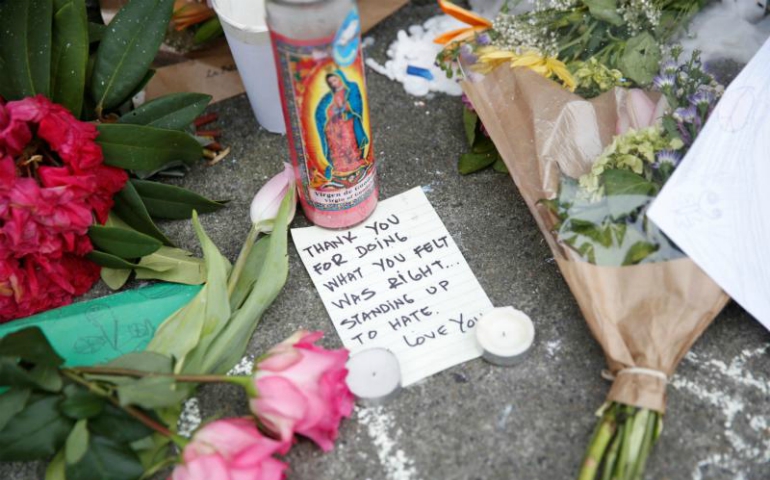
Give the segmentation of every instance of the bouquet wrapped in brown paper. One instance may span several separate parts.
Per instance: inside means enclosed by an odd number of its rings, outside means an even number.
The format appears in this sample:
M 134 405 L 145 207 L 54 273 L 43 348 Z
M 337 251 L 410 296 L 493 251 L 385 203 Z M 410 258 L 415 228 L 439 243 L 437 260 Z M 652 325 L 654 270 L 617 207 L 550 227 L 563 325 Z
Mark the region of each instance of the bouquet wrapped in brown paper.
M 593 334 L 604 350 L 608 365 L 607 375 L 614 380 L 580 472 L 580 478 L 641 478 L 646 458 L 659 434 L 666 403 L 666 384 L 681 359 L 729 299 L 719 287 L 656 228 L 645 216 L 647 208 L 697 134 L 721 93 L 721 88 L 701 68 L 697 55 L 682 64 L 677 63 L 679 52 L 674 52 L 675 58 L 663 62 L 652 93 L 616 87 L 588 101 L 544 76 L 544 69 L 514 68 L 507 62 L 493 69 L 486 65 L 486 75 L 468 74 L 462 85 L 539 226 Z

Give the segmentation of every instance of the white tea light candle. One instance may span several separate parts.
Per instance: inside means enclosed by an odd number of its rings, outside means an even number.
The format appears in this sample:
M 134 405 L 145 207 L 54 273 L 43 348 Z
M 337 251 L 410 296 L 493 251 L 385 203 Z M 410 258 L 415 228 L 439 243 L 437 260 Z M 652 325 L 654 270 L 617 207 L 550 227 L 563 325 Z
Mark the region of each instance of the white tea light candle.
M 347 384 L 359 403 L 365 406 L 376 406 L 386 403 L 397 395 L 401 387 L 401 371 L 398 359 L 391 351 L 383 348 L 371 348 L 357 353 L 351 356 L 347 363 L 348 374 L 347 379 Z
M 497 365 L 508 366 L 518 363 L 534 341 L 534 326 L 530 318 L 524 313 L 511 307 L 503 307 L 494 309 L 484 314 L 475 326 L 477 342 L 483 350 L 483 358 L 489 362 Z

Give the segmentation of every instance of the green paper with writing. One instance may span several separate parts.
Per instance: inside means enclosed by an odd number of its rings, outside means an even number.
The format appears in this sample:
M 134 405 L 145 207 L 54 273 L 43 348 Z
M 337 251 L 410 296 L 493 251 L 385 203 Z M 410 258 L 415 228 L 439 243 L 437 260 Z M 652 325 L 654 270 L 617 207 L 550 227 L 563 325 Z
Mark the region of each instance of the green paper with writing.
M 40 327 L 58 354 L 65 358 L 65 366 L 84 366 L 104 363 L 130 352 L 144 350 L 153 336 L 158 325 L 174 312 L 186 304 L 197 294 L 201 287 L 168 283 L 159 283 L 152 285 L 74 304 L 8 323 L 0 326 L 0 338 L 25 327 L 36 326 Z

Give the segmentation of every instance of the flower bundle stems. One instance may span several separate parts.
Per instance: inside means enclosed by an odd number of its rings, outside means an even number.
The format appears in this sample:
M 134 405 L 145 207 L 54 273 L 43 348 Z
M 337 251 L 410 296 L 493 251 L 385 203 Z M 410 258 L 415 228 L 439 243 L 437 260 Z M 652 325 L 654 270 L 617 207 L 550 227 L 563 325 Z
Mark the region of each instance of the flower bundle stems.
M 629 406 L 614 401 L 605 406 L 596 429 L 587 449 L 578 478 L 580 480 L 638 480 L 642 479 L 646 462 L 662 428 L 662 415 L 658 412 L 649 409 Z
M 172 432 L 169 428 L 155 420 L 134 406 L 128 405 L 122 405 L 112 392 L 107 389 L 85 379 L 76 370 L 68 369 L 62 369 L 61 374 L 70 380 L 86 388 L 88 391 L 105 399 L 115 406 L 122 409 L 128 414 L 147 427 L 172 441 L 182 449 L 189 441 L 181 436 Z M 105 373 L 101 370 L 100 373 Z

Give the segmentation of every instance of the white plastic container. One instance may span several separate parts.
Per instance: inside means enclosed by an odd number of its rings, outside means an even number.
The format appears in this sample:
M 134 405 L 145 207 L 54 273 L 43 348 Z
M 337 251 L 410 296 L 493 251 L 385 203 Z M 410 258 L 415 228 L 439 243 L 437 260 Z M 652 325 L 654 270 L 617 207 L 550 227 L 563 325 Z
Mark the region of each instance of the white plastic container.
M 264 0 L 213 0 L 212 4 L 221 22 L 231 51 L 242 79 L 249 100 L 257 120 L 262 127 L 273 133 L 286 133 L 274 58 L 268 29 L 265 20 L 265 11 Z

